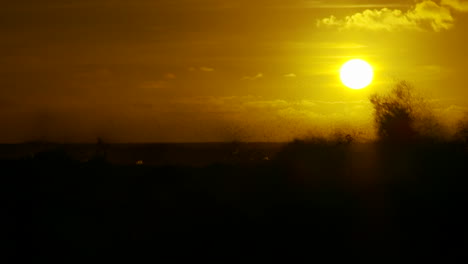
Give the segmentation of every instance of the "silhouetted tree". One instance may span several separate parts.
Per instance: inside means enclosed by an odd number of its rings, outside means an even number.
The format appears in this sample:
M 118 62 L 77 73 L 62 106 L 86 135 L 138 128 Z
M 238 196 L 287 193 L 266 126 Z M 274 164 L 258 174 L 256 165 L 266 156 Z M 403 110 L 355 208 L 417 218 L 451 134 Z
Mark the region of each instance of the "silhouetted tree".
M 430 110 L 425 100 L 421 97 L 414 94 L 412 86 L 407 81 L 402 81 L 397 83 L 389 93 L 384 95 L 379 95 L 375 94 L 369 97 L 374 109 L 374 120 L 378 135 L 381 140 L 396 142 L 412 142 L 416 140 L 427 139 L 435 139 L 441 136 L 441 127 Z

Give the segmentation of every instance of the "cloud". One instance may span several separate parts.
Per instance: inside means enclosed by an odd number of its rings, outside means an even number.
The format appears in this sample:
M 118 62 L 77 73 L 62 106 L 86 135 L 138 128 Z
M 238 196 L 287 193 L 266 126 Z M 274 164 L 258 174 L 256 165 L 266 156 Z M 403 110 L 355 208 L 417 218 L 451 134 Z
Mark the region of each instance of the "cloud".
M 201 67 L 190 67 L 187 69 L 191 72 L 200 71 L 207 72 L 211 72 L 215 71 L 215 69 L 210 67 L 203 66 Z
M 439 121 L 447 127 L 455 132 L 456 129 L 460 121 L 466 120 L 466 118 L 468 115 L 468 109 L 467 107 L 455 104 L 450 104 L 446 105 L 439 105 L 439 107 L 434 107 L 434 113 L 437 118 L 438 122 Z
M 293 78 L 297 77 L 296 74 L 292 73 L 288 73 L 290 74 L 285 74 L 284 77 L 289 78 Z
M 214 71 L 214 69 L 209 67 L 200 67 L 199 69 L 202 71 L 206 72 L 210 72 Z
M 140 87 L 144 89 L 151 90 L 155 90 L 163 88 L 167 88 L 170 83 L 177 78 L 177 75 L 173 73 L 165 73 L 162 79 L 156 80 L 146 81 L 141 84 Z
M 185 97 L 173 99 L 167 106 L 166 112 L 177 112 L 186 111 L 190 113 L 209 113 L 213 114 L 220 113 L 226 114 L 227 113 L 238 114 L 242 117 L 251 116 L 256 113 L 263 117 L 268 116 L 274 116 L 282 113 L 286 110 L 290 112 L 325 116 L 341 114 L 349 114 L 349 110 L 356 109 L 360 111 L 364 107 L 362 111 L 362 117 L 368 115 L 370 104 L 367 100 L 343 101 L 298 100 L 267 99 L 257 96 L 229 96 L 225 97 L 215 96 L 201 96 L 197 97 Z
M 464 12 L 468 12 L 468 1 L 452 0 L 442 0 L 440 5 L 447 6 L 454 9 L 455 10 Z
M 166 79 L 176 79 L 176 75 L 172 73 L 167 73 L 165 76 Z
M 264 77 L 263 73 L 258 73 L 257 75 L 253 76 L 245 76 L 241 79 L 244 80 L 249 80 L 251 81 L 263 78 Z
M 454 26 L 455 20 L 450 10 L 454 9 L 462 11 L 467 3 L 453 0 L 443 0 L 441 4 L 435 2 L 430 0 L 425 0 L 418 3 L 405 12 L 401 10 L 385 8 L 378 10 L 376 9 L 372 10 L 368 9 L 362 12 L 351 15 L 341 19 L 332 16 L 318 20 L 317 27 L 323 27 L 336 28 L 340 30 L 361 29 L 379 31 L 398 31 L 402 30 L 423 31 L 431 30 L 437 32 L 450 29 Z
M 257 96 L 231 96 L 225 97 L 211 96 L 195 97 L 175 98 L 166 105 L 167 109 L 164 110 L 166 116 L 185 118 L 186 122 L 192 123 L 195 121 L 204 123 L 204 129 L 210 130 L 220 125 L 225 126 L 229 124 L 244 130 L 246 138 L 242 140 L 263 141 L 265 133 L 269 135 L 267 141 L 287 141 L 297 137 L 301 137 L 313 130 L 325 134 L 335 127 L 340 127 L 346 125 L 370 129 L 372 125 L 371 114 L 371 105 L 367 100 L 351 101 L 333 101 L 299 100 L 270 99 Z

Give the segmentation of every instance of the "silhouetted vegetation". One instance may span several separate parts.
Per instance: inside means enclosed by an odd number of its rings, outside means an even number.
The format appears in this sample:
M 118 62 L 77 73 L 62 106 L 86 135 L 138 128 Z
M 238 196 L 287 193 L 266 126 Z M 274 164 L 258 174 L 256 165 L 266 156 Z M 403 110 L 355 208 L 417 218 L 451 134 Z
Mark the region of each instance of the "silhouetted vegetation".
M 383 95 L 375 94 L 371 96 L 370 101 L 374 108 L 374 120 L 377 134 L 380 140 L 385 141 L 405 143 L 410 143 L 424 139 L 429 140 L 440 139 L 442 134 L 440 125 L 437 121 L 425 99 L 415 94 L 412 86 L 407 81 L 403 81 L 396 84 L 392 89 L 389 94 Z
M 253 253 L 275 255 L 276 249 L 295 251 L 311 260 L 323 257 L 330 259 L 386 261 L 393 263 L 408 260 L 407 256 L 415 256 L 419 262 L 438 259 L 448 262 L 464 256 L 467 248 L 468 220 L 465 209 L 468 198 L 468 155 L 466 146 L 467 124 L 461 122 L 455 140 L 439 140 L 439 126 L 422 100 L 414 95 L 409 84 L 402 82 L 389 95 L 376 95 L 371 98 L 379 142 L 356 142 L 354 133 L 338 132 L 328 138 L 311 137 L 307 140 L 297 140 L 286 145 L 241 143 L 211 144 L 162 144 L 135 146 L 104 144 L 101 140 L 95 147 L 95 158 L 79 160 L 70 157 L 69 146 L 57 146 L 21 159 L 1 161 L 2 175 L 2 193 L 5 201 L 7 249 L 20 260 L 31 262 L 58 260 L 63 262 L 84 261 L 101 257 L 106 261 L 127 259 L 134 262 L 137 257 L 149 256 L 154 259 L 166 254 L 174 258 L 180 256 L 212 255 L 214 251 L 228 256 Z M 113 151 L 125 153 L 135 160 L 134 165 L 112 164 Z M 143 156 L 160 158 L 160 162 L 150 167 Z M 203 159 L 215 161 L 210 164 Z

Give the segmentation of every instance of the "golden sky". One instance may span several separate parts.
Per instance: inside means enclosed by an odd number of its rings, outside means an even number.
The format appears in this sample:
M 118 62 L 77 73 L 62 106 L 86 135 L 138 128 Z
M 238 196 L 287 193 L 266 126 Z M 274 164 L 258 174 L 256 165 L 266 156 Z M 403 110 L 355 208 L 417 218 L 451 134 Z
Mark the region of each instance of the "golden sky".
M 0 142 L 18 142 L 41 139 L 64 142 L 93 141 L 99 136 L 111 142 L 177 142 L 242 140 L 253 141 L 283 141 L 312 132 L 332 130 L 339 127 L 358 127 L 370 130 L 372 112 L 367 100 L 370 94 L 384 92 L 397 80 L 408 80 L 426 97 L 434 103 L 434 110 L 444 121 L 461 117 L 468 108 L 468 88 L 466 84 L 468 64 L 468 1 L 456 0 L 410 1 L 394 0 L 355 1 L 269 0 L 68 0 L 16 0 L 3 3 L 0 13 L 0 125 Z M 351 90 L 341 84 L 337 71 L 343 63 L 352 58 L 366 59 L 375 69 L 374 84 L 362 90 Z

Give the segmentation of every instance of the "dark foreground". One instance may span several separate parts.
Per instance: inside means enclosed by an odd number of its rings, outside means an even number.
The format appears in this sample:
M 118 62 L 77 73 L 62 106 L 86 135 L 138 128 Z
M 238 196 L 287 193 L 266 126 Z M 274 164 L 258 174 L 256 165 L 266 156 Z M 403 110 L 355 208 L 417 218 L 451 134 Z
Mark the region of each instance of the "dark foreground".
M 1 160 L 2 227 L 3 247 L 11 257 L 29 262 L 58 260 L 64 263 L 97 260 L 107 261 L 122 260 L 133 263 L 138 259 L 160 260 L 169 257 L 173 260 L 183 258 L 224 261 L 240 257 L 244 260 L 251 260 L 251 254 L 262 260 L 286 255 L 289 260 L 300 256 L 312 261 L 324 258 L 328 260 L 368 260 L 378 263 L 436 260 L 451 263 L 465 259 L 468 253 L 468 155 L 465 143 L 430 143 L 407 145 L 383 144 L 356 144 L 317 142 L 312 143 L 296 142 L 285 146 L 249 148 L 236 144 L 228 144 L 211 152 L 204 147 L 194 150 L 178 150 L 180 160 L 204 160 L 195 165 L 190 162 L 169 165 L 157 164 L 113 164 L 106 161 L 106 150 L 96 150 L 96 155 L 90 159 L 80 160 L 73 157 L 60 146 L 22 158 Z M 206 162 L 202 157 L 212 156 L 212 162 Z M 22 146 L 8 146 L 14 150 Z

